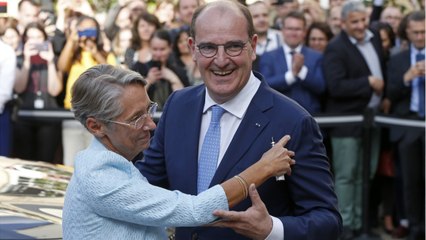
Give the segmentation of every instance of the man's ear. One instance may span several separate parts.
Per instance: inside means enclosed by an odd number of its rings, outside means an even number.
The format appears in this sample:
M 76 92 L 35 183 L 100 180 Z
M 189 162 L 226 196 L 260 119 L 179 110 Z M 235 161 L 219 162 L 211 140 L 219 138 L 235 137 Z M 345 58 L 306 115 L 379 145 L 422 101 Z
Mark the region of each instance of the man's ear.
M 251 55 L 252 55 L 251 57 L 252 61 L 255 61 L 257 57 L 256 54 L 256 50 L 258 38 L 257 34 L 254 34 L 252 38 L 250 43 L 251 45 L 252 50 Z
M 88 131 L 96 137 L 100 138 L 104 136 L 105 136 L 104 129 L 105 129 L 105 125 L 100 122 L 96 119 L 92 117 L 90 117 L 86 119 L 86 126 L 88 130 Z
M 193 61 L 196 62 L 195 53 L 195 40 L 191 37 L 189 37 L 188 40 L 187 44 L 191 52 Z

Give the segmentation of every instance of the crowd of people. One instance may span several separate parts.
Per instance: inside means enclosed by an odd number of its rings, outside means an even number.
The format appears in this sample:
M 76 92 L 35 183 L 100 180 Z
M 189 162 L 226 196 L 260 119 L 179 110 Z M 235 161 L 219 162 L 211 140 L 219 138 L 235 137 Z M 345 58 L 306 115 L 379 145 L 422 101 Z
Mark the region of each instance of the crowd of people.
M 237 126 L 247 123 L 240 118 L 252 110 L 246 101 L 234 96 L 213 96 L 214 91 L 226 91 L 210 83 L 210 74 L 227 75 L 233 68 L 215 69 L 206 68 L 216 59 L 237 58 L 253 42 L 252 68 L 241 61 L 240 65 L 255 73 L 247 76 L 249 86 L 258 87 L 251 79 L 260 79 L 278 92 L 294 100 L 311 115 L 326 114 L 337 116 L 364 113 L 367 108 L 376 113 L 407 119 L 425 121 L 424 81 L 425 77 L 425 1 L 397 1 L 375 0 L 368 7 L 363 1 L 349 0 L 330 0 L 328 9 L 324 9 L 317 0 L 277 0 L 239 1 L 250 13 L 256 40 L 249 34 L 249 39 L 231 38 L 234 30 L 207 25 L 198 39 L 194 27 L 194 11 L 212 1 L 194 0 L 119 0 L 104 13 L 98 11 L 88 0 L 58 1 L 21 0 L 17 5 L 16 16 L 0 15 L 0 50 L 3 54 L 0 58 L 0 155 L 25 159 L 58 163 L 73 166 L 76 153 L 88 147 L 94 136 L 86 128 L 74 120 L 19 117 L 18 110 L 72 110 L 72 89 L 79 76 L 88 69 L 99 64 L 107 64 L 139 73 L 146 81 L 145 88 L 150 100 L 158 104 L 157 110 L 176 117 L 163 117 L 154 135 L 152 146 L 145 152 L 146 162 L 135 164 L 150 183 L 171 189 L 185 188 L 191 194 L 198 193 L 187 189 L 179 179 L 185 177 L 175 173 L 165 176 L 174 166 L 166 156 L 185 158 L 185 154 L 191 153 L 182 138 L 185 123 L 200 124 L 200 120 L 191 119 L 194 109 L 185 110 L 184 106 L 191 107 L 191 94 L 201 94 L 197 87 L 206 86 L 212 99 L 204 100 L 223 104 L 234 101 L 245 111 L 241 113 L 229 105 L 224 117 L 233 122 L 225 147 L 238 148 L 232 134 L 242 134 Z M 372 227 L 381 225 L 389 235 L 413 239 L 424 239 L 425 215 L 425 129 L 393 126 L 389 128 L 374 128 L 371 133 L 370 160 L 371 195 L 369 207 L 370 223 Z M 362 161 L 364 148 L 361 125 L 321 128 L 321 134 L 326 147 L 343 227 L 341 239 L 352 239 L 361 233 L 362 221 Z M 194 132 L 193 147 L 199 146 L 195 152 L 202 152 L 200 139 L 206 134 L 208 125 L 201 125 L 201 130 Z M 269 195 L 264 192 L 272 187 L 264 187 L 260 192 L 271 212 L 277 207 L 268 201 Z M 289 148 L 296 153 L 295 159 L 303 159 L 305 153 Z M 231 156 L 221 150 L 219 159 Z M 294 130 L 293 134 L 306 134 L 303 129 Z M 180 236 L 187 236 L 189 230 L 183 230 Z M 304 128 L 312 128 L 311 124 L 305 123 Z M 217 30 L 215 37 L 208 32 Z M 257 98 L 248 92 L 247 97 Z M 220 21 L 219 16 L 210 21 Z M 237 119 L 229 118 L 231 112 Z M 261 122 L 255 122 L 259 129 Z M 177 141 L 174 148 L 170 144 Z

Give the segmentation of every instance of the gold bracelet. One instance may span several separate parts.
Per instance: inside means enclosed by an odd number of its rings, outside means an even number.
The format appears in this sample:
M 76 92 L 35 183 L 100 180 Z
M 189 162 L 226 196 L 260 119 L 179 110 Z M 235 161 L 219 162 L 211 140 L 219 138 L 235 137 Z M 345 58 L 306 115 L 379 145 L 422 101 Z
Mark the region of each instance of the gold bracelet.
M 246 193 L 247 192 L 245 192 L 243 184 L 240 179 L 237 178 L 237 176 L 232 177 L 235 178 L 239 184 L 243 191 L 243 194 L 245 197 Z
M 234 178 L 236 178 L 240 184 L 243 190 L 244 198 L 244 199 L 248 197 L 248 189 L 246 181 L 238 175 L 235 175 Z
M 249 185 L 246 180 L 242 177 L 238 175 L 237 175 L 243 182 L 247 190 L 249 189 Z

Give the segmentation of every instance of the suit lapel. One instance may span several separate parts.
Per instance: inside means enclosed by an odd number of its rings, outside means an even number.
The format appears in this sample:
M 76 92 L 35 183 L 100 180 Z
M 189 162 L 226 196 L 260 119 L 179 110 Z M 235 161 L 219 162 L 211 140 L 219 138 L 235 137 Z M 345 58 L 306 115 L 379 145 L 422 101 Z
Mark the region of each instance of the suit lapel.
M 286 54 L 283 47 L 281 47 L 281 51 L 278 52 L 277 57 L 274 61 L 278 64 L 274 64 L 279 67 L 278 68 L 276 72 L 281 72 L 285 74 L 288 70 L 288 64 L 286 60 Z M 281 65 L 282 62 L 284 62 L 284 65 Z
M 349 50 L 350 56 L 347 57 L 350 57 L 352 63 L 358 63 L 356 64 L 362 63 L 363 68 L 370 72 L 369 68 L 364 58 L 358 48 L 350 41 L 349 36 L 345 33 L 347 32 L 342 31 L 342 38 L 346 44 L 348 48 L 353 50 Z
M 272 95 L 267 91 L 267 87 L 265 82 L 262 78 L 262 82 L 257 93 L 252 100 L 243 119 L 234 136 L 212 180 L 211 186 L 222 182 L 230 177 L 230 173 L 231 171 L 237 163 L 244 159 L 245 155 L 251 147 L 259 135 L 270 122 L 269 118 L 264 113 L 264 111 L 273 106 Z
M 199 131 L 201 125 L 202 113 L 205 97 L 205 87 L 203 85 L 198 87 L 199 89 L 196 93 L 186 98 L 182 105 L 180 105 L 178 114 L 186 117 L 178 119 L 186 119 L 178 124 L 177 123 L 171 124 L 174 126 L 178 126 L 176 130 L 172 135 L 173 141 L 169 141 L 169 143 L 174 145 L 173 148 L 179 153 L 175 155 L 180 157 L 179 161 L 174 162 L 179 165 L 173 165 L 173 169 L 181 169 L 181 181 L 185 182 L 179 187 L 183 187 L 185 192 L 193 194 L 197 194 L 197 174 L 187 174 L 190 173 L 198 173 L 198 149 L 200 132 Z M 170 121 L 176 121 L 174 118 Z

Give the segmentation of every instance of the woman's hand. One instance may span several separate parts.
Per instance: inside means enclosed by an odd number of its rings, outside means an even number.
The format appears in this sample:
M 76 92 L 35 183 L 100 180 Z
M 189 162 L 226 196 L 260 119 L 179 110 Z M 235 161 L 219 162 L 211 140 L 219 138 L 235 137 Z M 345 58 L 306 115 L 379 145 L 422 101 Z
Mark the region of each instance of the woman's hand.
M 162 71 L 157 67 L 151 67 L 148 71 L 146 78 L 147 82 L 152 85 L 153 84 L 154 84 L 162 78 Z
M 31 56 L 37 55 L 38 53 L 37 44 L 33 42 L 29 41 L 27 41 L 24 45 L 24 49 L 23 51 L 25 59 L 25 60 L 29 60 Z
M 161 70 L 163 78 L 168 81 L 171 85 L 172 86 L 172 90 L 175 91 L 183 88 L 184 87 L 181 81 L 177 75 L 170 69 L 164 66 L 163 66 Z
M 263 154 L 259 162 L 264 165 L 265 168 L 267 168 L 267 172 L 270 172 L 270 176 L 280 176 L 286 174 L 291 176 L 291 166 L 295 164 L 295 159 L 291 159 L 296 155 L 293 151 L 288 150 L 285 146 L 290 139 L 290 135 L 286 135 L 277 143 L 269 150 Z

